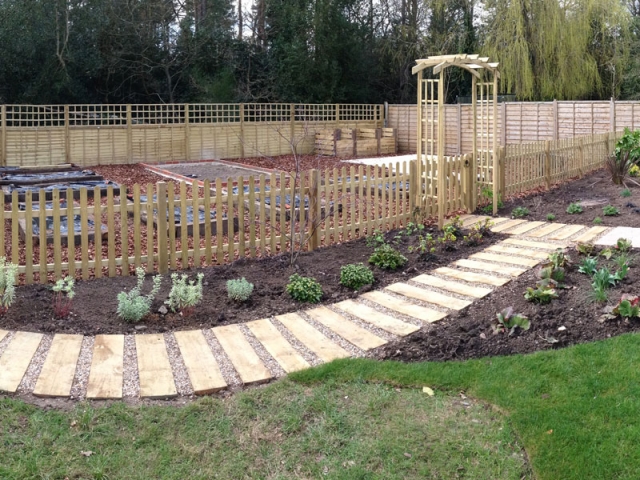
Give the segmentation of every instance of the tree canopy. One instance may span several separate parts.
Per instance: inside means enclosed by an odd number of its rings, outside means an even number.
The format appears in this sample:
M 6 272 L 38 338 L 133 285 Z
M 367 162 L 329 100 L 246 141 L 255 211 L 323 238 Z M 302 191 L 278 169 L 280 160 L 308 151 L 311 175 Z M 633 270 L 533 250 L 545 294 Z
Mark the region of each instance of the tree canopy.
M 523 99 L 555 99 L 640 98 L 640 64 L 636 58 L 640 48 L 640 1 L 633 0 L 0 0 L 0 103 L 100 103 L 241 102 L 414 103 L 416 78 L 410 72 L 415 59 L 434 55 L 458 53 L 482 53 L 501 63 L 501 90 Z M 469 74 L 451 69 L 447 76 L 449 100 L 470 93 Z

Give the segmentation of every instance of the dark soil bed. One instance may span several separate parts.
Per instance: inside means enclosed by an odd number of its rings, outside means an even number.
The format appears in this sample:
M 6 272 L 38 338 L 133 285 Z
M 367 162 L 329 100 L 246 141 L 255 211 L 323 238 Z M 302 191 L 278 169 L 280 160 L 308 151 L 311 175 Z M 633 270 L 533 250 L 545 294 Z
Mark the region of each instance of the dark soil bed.
M 527 287 L 535 287 L 538 268 L 530 271 L 484 298 L 475 302 L 468 308 L 449 317 L 427 329 L 417 332 L 401 340 L 380 347 L 374 354 L 378 358 L 405 361 L 430 361 L 459 360 L 489 356 L 517 354 L 564 347 L 574 344 L 600 340 L 625 333 L 640 330 L 640 319 L 625 321 L 621 319 L 599 321 L 606 304 L 595 303 L 591 298 L 591 277 L 577 272 L 576 265 L 567 271 L 566 289 L 558 289 L 559 298 L 546 305 L 539 305 L 526 301 L 523 295 Z M 494 334 L 491 327 L 496 318 L 496 313 L 509 306 L 514 307 L 514 312 L 526 315 L 530 321 L 530 329 L 526 331 L 518 330 L 511 337 L 506 333 Z M 616 304 L 623 293 L 639 294 L 637 283 L 640 279 L 640 259 L 634 258 L 627 277 L 615 287 L 609 290 L 609 305 Z M 613 272 L 618 268 L 610 261 L 606 261 L 600 256 L 599 267 L 606 266 Z M 575 260 L 579 259 L 574 251 L 570 256 Z
M 519 198 L 513 198 L 506 201 L 504 207 L 499 210 L 498 214 L 502 216 L 510 216 L 513 209 L 517 207 L 526 207 L 530 213 L 525 219 L 532 220 L 547 221 L 547 214 L 555 214 L 555 222 L 573 224 L 592 225 L 595 218 L 600 217 L 604 226 L 617 226 L 640 227 L 640 187 L 630 182 L 627 184 L 631 192 L 631 197 L 622 197 L 621 193 L 626 187 L 614 185 L 609 174 L 605 170 L 601 169 L 582 178 L 558 185 L 549 191 L 541 190 Z M 568 214 L 566 210 L 569 205 L 577 202 L 581 203 L 583 207 L 583 213 L 577 214 Z M 603 207 L 608 205 L 615 206 L 621 214 L 614 216 L 604 216 Z
M 27 331 L 86 334 L 125 333 L 148 333 L 211 327 L 219 325 L 240 323 L 294 311 L 312 306 L 294 302 L 284 290 L 292 273 L 315 277 L 323 287 L 323 303 L 332 303 L 357 296 L 358 294 L 339 285 L 340 269 L 343 265 L 360 262 L 366 263 L 373 250 L 363 239 L 300 254 L 295 267 L 291 267 L 288 256 L 277 256 L 264 259 L 240 260 L 232 264 L 188 271 L 190 277 L 195 278 L 196 271 L 204 272 L 204 298 L 193 314 L 187 317 L 171 313 L 161 315 L 157 313 L 169 293 L 171 282 L 167 275 L 164 279 L 161 290 L 152 306 L 152 314 L 138 324 L 124 323 L 116 314 L 118 292 L 130 290 L 136 283 L 135 277 L 122 277 L 104 278 L 78 282 L 71 315 L 64 320 L 53 319 L 51 286 L 33 285 L 18 287 L 15 302 L 4 316 L 0 316 L 0 328 Z M 408 253 L 408 247 L 417 243 L 417 234 L 403 237 L 398 249 L 410 260 L 404 268 L 391 272 L 373 268 L 376 281 L 372 288 L 381 288 L 392 283 L 465 257 L 501 239 L 499 235 L 484 238 L 480 246 L 468 247 L 459 242 L 459 248 L 452 252 L 437 251 L 434 257 L 426 261 L 421 261 L 416 253 Z M 253 295 L 247 303 L 238 305 L 227 298 L 226 281 L 242 277 L 255 285 Z M 147 278 L 142 293 L 150 290 L 151 280 Z M 392 241 L 397 232 L 391 232 L 386 235 L 387 241 Z M 431 226 L 425 230 L 434 232 Z

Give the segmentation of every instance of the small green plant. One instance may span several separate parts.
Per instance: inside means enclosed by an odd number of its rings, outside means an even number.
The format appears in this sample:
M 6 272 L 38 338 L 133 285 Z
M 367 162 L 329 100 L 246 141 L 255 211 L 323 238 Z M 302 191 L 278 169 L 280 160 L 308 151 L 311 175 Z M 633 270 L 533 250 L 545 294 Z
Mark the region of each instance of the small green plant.
M 236 302 L 244 302 L 248 300 L 253 292 L 254 288 L 253 284 L 249 282 L 244 278 L 238 279 L 234 279 L 226 281 L 226 285 L 228 296 L 228 298 Z
M 616 243 L 615 249 L 619 252 L 626 253 L 630 251 L 633 245 L 631 241 L 627 239 L 623 238 L 619 238 Z
M 286 291 L 291 297 L 295 301 L 306 303 L 319 303 L 322 297 L 323 293 L 321 285 L 317 282 L 315 278 L 309 277 L 303 277 L 296 273 L 289 277 L 289 282 L 286 286 Z
M 617 280 L 615 275 L 611 274 L 611 272 L 605 267 L 595 272 L 592 279 L 593 281 L 592 285 L 594 289 L 599 289 L 603 290 L 615 286 Z
M 383 233 L 379 230 L 375 230 L 371 236 L 366 237 L 366 246 L 375 248 L 380 246 L 386 243 L 384 237 Z
M 540 280 L 552 280 L 554 286 L 561 284 L 565 279 L 566 273 L 564 268 L 560 267 L 546 266 L 540 270 L 539 275 Z M 548 283 L 540 283 L 539 281 L 538 286 L 543 285 L 550 284 Z
M 179 275 L 176 273 L 171 274 L 172 286 L 169 294 L 169 298 L 165 302 L 174 313 L 180 311 L 184 317 L 191 315 L 195 307 L 202 299 L 203 293 L 202 282 L 204 274 L 199 272 L 195 280 L 189 280 L 186 274 Z
M 614 249 L 610 248 L 605 248 L 600 252 L 600 256 L 601 256 L 608 260 L 612 258 L 614 254 Z
M 640 166 L 639 166 L 635 164 L 629 168 L 629 176 L 632 177 L 639 177 L 640 175 Z
M 555 221 L 556 217 L 556 215 L 552 213 L 548 213 L 546 217 L 547 221 L 551 222 Z
M 358 290 L 366 285 L 372 284 L 374 281 L 374 276 L 372 271 L 366 266 L 361 263 L 356 264 L 351 264 L 342 266 L 340 272 L 340 284 L 353 290 Z
M 483 236 L 480 232 L 476 230 L 472 230 L 468 235 L 463 236 L 463 241 L 466 245 L 471 246 L 476 246 L 481 244 L 483 240 Z
M 592 288 L 591 297 L 595 302 L 600 303 L 605 303 L 608 299 L 608 295 L 607 288 L 600 285 L 592 284 Z
M 460 238 L 463 234 L 463 224 L 459 216 L 454 216 L 450 221 L 450 222 L 444 225 L 443 230 L 446 233 L 453 235 L 457 238 Z
M 514 218 L 522 218 L 529 215 L 530 213 L 528 209 L 524 207 L 516 207 L 511 211 L 511 216 Z
M 627 198 L 632 196 L 632 193 L 630 189 L 628 188 L 626 188 L 622 190 L 620 194 L 621 196 L 622 197 Z
M 523 297 L 528 301 L 535 303 L 542 304 L 546 304 L 550 303 L 553 299 L 557 299 L 558 295 L 555 289 L 549 286 L 541 285 L 536 288 L 528 287 Z
M 382 269 L 390 270 L 394 270 L 405 265 L 408 260 L 398 251 L 389 245 L 387 243 L 376 248 L 368 260 L 370 264 L 372 264 Z
M 583 207 L 578 203 L 571 203 L 567 209 L 566 212 L 569 214 L 579 214 L 583 212 Z
M 420 223 L 409 222 L 406 226 L 403 232 L 406 236 L 410 236 L 416 233 L 422 232 L 425 228 L 424 224 Z
M 612 313 L 623 318 L 636 318 L 640 317 L 640 297 L 632 295 L 627 294 L 623 294 L 619 303 L 613 308 Z
M 431 234 L 427 233 L 427 234 L 418 236 L 418 246 L 409 246 L 408 249 L 409 253 L 417 252 L 420 258 L 424 259 L 431 256 L 435 253 L 436 249 L 436 241 Z
M 493 214 L 493 193 L 492 189 L 488 187 L 484 187 L 481 192 L 482 196 L 488 201 L 488 204 L 479 209 L 484 213 L 489 215 Z M 498 209 L 503 208 L 504 204 L 502 201 L 500 196 L 498 196 L 498 203 L 497 205 Z
M 571 264 L 571 260 L 569 256 L 564 253 L 564 251 L 559 249 L 555 252 L 549 254 L 548 259 L 548 265 L 549 265 L 555 268 L 566 267 Z
M 162 278 L 159 274 L 153 277 L 153 286 L 149 294 L 144 297 L 141 293 L 145 277 L 145 270 L 140 267 L 136 269 L 137 283 L 135 287 L 130 292 L 120 292 L 117 296 L 118 304 L 117 311 L 117 315 L 124 320 L 128 322 L 138 322 L 148 314 L 153 300 L 157 294 L 161 285 Z
M 624 133 L 617 142 L 615 147 L 614 154 L 609 156 L 606 161 L 605 166 L 611 176 L 613 183 L 617 185 L 625 184 L 626 179 L 630 174 L 631 167 L 640 160 L 640 130 L 632 131 L 625 127 Z
M 67 275 L 64 279 L 60 279 L 53 285 L 52 290 L 54 292 L 53 305 L 54 316 L 59 319 L 65 318 L 71 313 L 72 300 L 75 295 L 74 287 L 75 283 L 74 279 Z
M 509 331 L 509 336 L 513 334 L 517 328 L 521 328 L 523 330 L 529 330 L 530 326 L 530 322 L 527 317 L 521 314 L 514 314 L 513 307 L 508 307 L 496 314 L 497 322 L 491 326 L 494 333 L 499 333 Z
M 0 315 L 4 315 L 15 299 L 15 287 L 18 274 L 18 266 L 7 262 L 5 257 L 0 257 Z
M 445 251 L 452 251 L 456 250 L 456 246 L 457 236 L 452 233 L 448 232 L 445 229 L 442 236 L 438 238 L 438 241 L 442 246 Z
M 597 259 L 592 257 L 584 258 L 579 266 L 578 271 L 579 272 L 587 275 L 592 276 L 596 273 L 597 269 Z
M 597 225 L 601 225 L 603 222 L 602 218 L 600 217 L 595 217 L 593 221 L 593 224 Z
M 588 256 L 592 255 L 595 250 L 595 245 L 591 243 L 581 243 L 583 242 L 576 244 L 576 249 L 578 253 L 578 254 Z
M 608 205 L 604 207 L 603 208 L 603 215 L 606 216 L 615 216 L 620 214 L 620 213 L 619 209 L 614 206 Z
M 614 261 L 618 267 L 618 268 L 622 268 L 624 265 L 629 266 L 631 265 L 631 261 L 632 259 L 628 252 L 620 252 L 614 259 Z
M 473 230 L 478 232 L 484 236 L 492 234 L 491 233 L 491 228 L 494 224 L 494 222 L 489 218 L 487 218 L 483 221 L 478 222 L 474 225 Z

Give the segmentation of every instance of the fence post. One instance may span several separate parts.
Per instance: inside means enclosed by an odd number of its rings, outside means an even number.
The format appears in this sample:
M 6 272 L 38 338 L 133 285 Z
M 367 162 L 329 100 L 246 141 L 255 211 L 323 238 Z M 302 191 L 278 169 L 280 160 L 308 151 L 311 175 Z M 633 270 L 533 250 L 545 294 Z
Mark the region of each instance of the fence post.
M 295 104 L 291 103 L 290 106 L 290 142 L 293 144 L 295 136 Z
M 126 117 L 127 139 L 127 151 L 128 163 L 133 163 L 133 159 L 132 136 L 132 109 L 130 104 L 126 104 Z
M 579 176 L 582 176 L 584 171 L 584 164 L 583 143 L 583 137 L 579 137 L 577 140 L 578 144 L 577 146 L 578 154 Z M 575 143 L 575 139 L 574 137 L 574 141 Z
M 309 239 L 309 251 L 312 251 L 316 249 L 320 246 L 320 232 L 321 204 L 319 192 L 320 192 L 320 176 L 318 170 L 314 169 L 310 171 L 309 194 L 309 204 L 308 219 L 309 229 L 308 233 Z M 300 208 L 304 208 L 304 203 L 301 202 Z
M 558 112 L 558 103 L 556 99 L 554 99 L 553 102 L 553 140 L 558 140 L 559 138 L 559 133 Z
M 2 105 L 0 108 L 1 135 L 0 142 L 0 166 L 7 166 L 7 138 L 6 134 L 7 130 L 7 124 L 6 105 Z
M 616 105 L 614 97 L 611 97 L 610 106 L 610 131 L 615 132 L 616 130 Z
M 244 103 L 240 103 L 239 107 L 240 123 L 240 158 L 244 158 L 245 154 L 245 149 L 244 145 L 245 141 L 244 133 L 245 107 Z
M 70 117 L 69 112 L 69 105 L 65 104 L 64 107 L 64 121 L 65 135 L 64 133 L 65 139 L 65 163 L 71 163 L 70 146 L 70 140 L 69 121 Z
M 191 161 L 190 137 L 189 104 L 184 104 L 184 118 L 185 140 L 185 157 L 187 161 Z M 202 151 L 198 160 L 202 160 Z
M 380 128 L 376 128 L 375 132 L 376 136 L 377 148 L 377 155 L 380 155 L 381 153 L 381 145 L 382 129 Z
M 336 128 L 340 127 L 340 104 L 335 104 L 335 118 Z
M 410 161 L 409 166 L 410 177 L 409 180 L 409 212 L 412 217 L 416 208 L 416 201 L 418 193 L 418 187 L 419 183 L 417 177 L 417 168 L 416 163 L 418 159 Z
M 156 184 L 157 206 L 158 210 L 157 219 L 158 256 L 158 273 L 165 274 L 168 272 L 168 259 L 167 234 L 168 232 L 167 217 L 168 210 L 167 205 L 167 184 L 164 182 L 159 182 Z M 148 201 L 152 201 L 152 191 L 148 194 Z M 186 228 L 186 219 L 182 219 L 183 224 L 181 228 Z M 197 221 L 194 217 L 193 228 L 197 228 Z M 148 255 L 152 255 L 152 252 L 148 252 Z M 196 207 L 193 212 L 197 212 Z
M 500 167 L 499 176 L 499 193 L 501 196 L 497 198 L 504 200 L 506 196 L 506 146 L 498 147 L 499 155 L 499 169 Z
M 548 191 L 551 187 L 551 159 L 550 150 L 551 142 L 547 140 L 545 143 L 545 157 L 544 170 L 544 174 L 546 185 Z

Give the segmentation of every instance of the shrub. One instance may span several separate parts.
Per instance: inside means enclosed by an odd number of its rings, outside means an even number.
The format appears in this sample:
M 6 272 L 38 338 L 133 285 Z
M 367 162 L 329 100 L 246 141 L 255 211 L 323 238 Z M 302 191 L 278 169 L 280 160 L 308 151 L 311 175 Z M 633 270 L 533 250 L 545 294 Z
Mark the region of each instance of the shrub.
M 566 212 L 569 214 L 579 214 L 583 212 L 583 207 L 578 203 L 571 203 L 567 209 Z
M 472 230 L 468 235 L 464 236 L 463 235 L 463 240 L 466 245 L 471 246 L 476 246 L 482 243 L 483 237 L 483 236 L 480 232 L 476 230 Z
M 160 275 L 153 276 L 153 286 L 149 294 L 145 296 L 141 295 L 141 292 L 145 277 L 145 273 L 144 269 L 140 267 L 136 269 L 137 283 L 135 287 L 129 292 L 122 292 L 117 295 L 118 302 L 117 313 L 119 317 L 128 322 L 138 322 L 148 314 L 153 300 L 159 291 L 162 279 Z
M 253 283 L 248 282 L 244 277 L 240 279 L 233 279 L 227 281 L 226 285 L 228 296 L 231 300 L 238 302 L 244 302 L 248 300 L 253 292 L 254 287 Z
M 626 188 L 622 190 L 620 196 L 621 194 L 621 197 L 627 198 L 632 196 L 632 193 L 629 188 Z
M 5 257 L 0 257 L 0 315 L 4 315 L 15 299 L 15 286 L 18 273 L 18 266 L 6 261 Z
M 624 184 L 626 178 L 630 176 L 630 171 L 632 166 L 640 161 L 640 130 L 631 131 L 626 127 L 624 133 L 617 142 L 614 150 L 614 154 L 608 157 L 605 165 L 612 178 L 613 183 L 617 185 Z
M 599 225 L 603 223 L 603 220 L 599 217 L 595 217 L 593 221 L 594 224 Z
M 203 294 L 202 283 L 204 273 L 199 273 L 195 281 L 193 280 L 188 281 L 188 276 L 185 274 L 179 275 L 174 272 L 171 276 L 172 286 L 169 297 L 165 302 L 174 313 L 180 311 L 184 316 L 188 316 L 193 312 L 194 308 L 202 299 Z
M 389 245 L 385 244 L 376 248 L 368 260 L 370 264 L 372 264 L 380 268 L 390 270 L 394 270 L 405 265 L 408 261 L 406 257 Z
M 69 276 L 68 276 L 63 279 L 59 279 L 52 288 L 53 292 L 54 292 L 53 307 L 54 314 L 56 318 L 62 319 L 67 317 L 71 311 L 72 300 L 75 295 L 74 288 L 75 280 Z
M 522 218 L 529 215 L 529 213 L 530 213 L 528 209 L 524 207 L 517 207 L 512 210 L 511 215 L 514 218 Z
M 555 221 L 556 217 L 555 214 L 551 213 L 549 215 L 548 213 L 546 217 L 547 221 L 551 222 Z
M 294 274 L 289 278 L 289 282 L 286 287 L 287 293 L 296 301 L 310 303 L 319 303 L 323 294 L 321 285 L 314 278 L 308 277 L 303 277 L 298 274 Z
M 508 307 L 496 314 L 497 320 L 496 324 L 492 325 L 492 329 L 494 333 L 509 331 L 509 335 L 512 335 L 517 328 L 520 328 L 527 331 L 530 327 L 530 323 L 527 317 L 523 315 L 513 313 L 513 307 Z
M 637 165 L 635 164 L 631 166 L 629 170 L 629 176 L 634 177 L 639 177 L 640 175 L 640 167 Z
M 427 233 L 427 234 L 418 236 L 418 246 L 409 246 L 408 249 L 410 253 L 414 252 L 418 253 L 419 257 L 424 258 L 430 256 L 435 253 L 436 249 L 436 242 L 431 234 Z
M 606 216 L 615 216 L 620 214 L 619 210 L 614 206 L 608 205 L 604 207 L 603 208 L 603 215 Z
M 353 290 L 357 290 L 366 285 L 372 284 L 374 281 L 374 276 L 371 270 L 361 263 L 357 264 L 351 264 L 342 266 L 340 272 L 340 284 Z
M 550 303 L 552 299 L 558 298 L 558 296 L 555 289 L 548 286 L 540 285 L 535 289 L 531 287 L 528 287 L 523 297 L 528 301 L 541 304 L 546 304 Z

